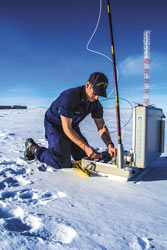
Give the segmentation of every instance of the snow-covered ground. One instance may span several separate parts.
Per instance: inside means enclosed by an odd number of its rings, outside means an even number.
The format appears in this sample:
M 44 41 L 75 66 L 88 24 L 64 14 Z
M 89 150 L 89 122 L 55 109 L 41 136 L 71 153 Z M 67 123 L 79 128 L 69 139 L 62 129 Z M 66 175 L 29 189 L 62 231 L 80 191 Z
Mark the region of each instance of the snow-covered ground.
M 123 250 L 130 249 L 134 250 L 167 249 L 167 151 L 165 147 L 165 154 L 155 162 L 149 172 L 138 181 L 123 182 L 117 181 L 104 177 L 98 177 L 84 178 L 80 176 L 72 169 L 57 171 L 39 162 L 26 162 L 23 155 L 25 139 L 32 136 L 39 144 L 48 146 L 44 138 L 44 132 L 43 121 L 45 110 L 43 107 L 37 109 L 19 110 L 0 110 L 0 249 L 5 250 L 18 249 L 25 250 L 65 249 L 88 250 L 96 249 Z M 105 149 L 105 145 L 101 141 L 89 116 L 81 125 L 83 133 L 84 133 L 93 147 L 101 149 Z M 124 148 L 128 150 L 131 148 L 132 126 L 132 122 L 125 128 L 123 140 Z M 106 110 L 105 114 L 107 118 L 107 124 L 112 132 L 115 128 L 113 111 Z M 130 116 L 130 111 L 124 109 L 121 113 L 122 121 L 126 123 Z M 116 144 L 117 133 L 110 134 Z M 111 116 L 112 121 L 108 118 Z

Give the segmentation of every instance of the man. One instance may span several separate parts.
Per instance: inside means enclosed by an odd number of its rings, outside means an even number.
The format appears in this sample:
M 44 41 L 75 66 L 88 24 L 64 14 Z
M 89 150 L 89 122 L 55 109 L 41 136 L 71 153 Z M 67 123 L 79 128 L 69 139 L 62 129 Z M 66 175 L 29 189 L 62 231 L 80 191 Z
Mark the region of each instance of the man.
M 86 139 L 82 134 L 79 127 L 79 123 L 90 113 L 96 124 L 99 133 L 102 139 L 108 148 L 108 151 L 111 157 L 116 158 L 117 151 L 112 142 L 103 118 L 103 108 L 98 100 L 100 96 L 107 97 L 106 92 L 108 84 L 108 78 L 102 73 L 96 72 L 91 75 L 85 85 L 78 87 L 69 89 L 61 93 L 59 97 L 54 101 L 46 112 L 44 121 L 45 129 L 45 136 L 48 141 L 48 148 L 42 147 L 35 143 L 32 138 L 27 139 L 26 144 L 26 149 L 24 154 L 26 159 L 29 160 L 37 159 L 55 168 L 66 168 L 71 167 L 71 154 L 74 160 L 79 160 L 82 158 L 87 156 L 91 159 L 100 158 L 100 154 L 92 147 L 88 143 Z

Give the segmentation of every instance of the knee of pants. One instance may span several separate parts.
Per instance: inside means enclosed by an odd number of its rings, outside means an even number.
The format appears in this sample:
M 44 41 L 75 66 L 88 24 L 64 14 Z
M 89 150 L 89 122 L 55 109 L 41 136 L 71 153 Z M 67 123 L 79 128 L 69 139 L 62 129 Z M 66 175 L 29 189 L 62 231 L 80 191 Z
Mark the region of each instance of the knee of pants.
M 61 153 L 56 151 L 55 148 L 50 148 L 48 149 L 48 153 L 51 163 L 52 161 L 52 165 L 57 165 L 61 167 L 59 168 L 67 168 L 71 167 L 71 160 L 70 153 L 66 152 L 68 153 L 65 153 L 61 152 Z
M 70 156 L 68 157 L 63 157 L 63 155 L 58 154 L 53 148 L 49 148 L 49 149 L 42 147 L 41 147 L 37 150 L 36 154 L 36 158 L 41 162 L 43 162 L 52 167 L 58 169 L 63 168 L 67 168 L 71 167 L 71 163 Z

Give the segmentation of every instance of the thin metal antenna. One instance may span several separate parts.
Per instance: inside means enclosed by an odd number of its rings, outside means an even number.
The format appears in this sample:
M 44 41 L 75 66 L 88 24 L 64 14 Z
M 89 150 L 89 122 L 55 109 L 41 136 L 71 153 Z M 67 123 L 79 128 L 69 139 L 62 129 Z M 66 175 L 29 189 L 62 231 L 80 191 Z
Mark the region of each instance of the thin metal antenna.
M 117 156 L 118 162 L 117 164 L 119 168 L 123 168 L 124 166 L 124 151 L 122 143 L 121 132 L 120 112 L 119 105 L 119 97 L 118 92 L 117 75 L 116 65 L 115 52 L 114 43 L 113 34 L 112 21 L 110 8 L 110 4 L 109 0 L 106 1 L 108 1 L 107 5 L 109 21 L 110 30 L 111 46 L 112 57 L 113 65 L 114 78 L 115 90 L 115 96 L 116 112 L 117 120 L 118 138 L 118 144 L 117 151 L 118 149 Z
M 150 93 L 150 36 L 151 30 L 144 30 L 144 40 L 143 38 L 144 46 L 144 103 L 145 105 L 149 105 L 150 103 L 149 95 Z

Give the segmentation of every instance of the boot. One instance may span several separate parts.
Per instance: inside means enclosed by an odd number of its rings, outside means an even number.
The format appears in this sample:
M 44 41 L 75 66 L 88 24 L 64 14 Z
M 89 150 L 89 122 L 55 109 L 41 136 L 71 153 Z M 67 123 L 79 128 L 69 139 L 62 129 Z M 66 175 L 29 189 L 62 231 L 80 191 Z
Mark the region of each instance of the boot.
M 28 138 L 25 143 L 25 150 L 24 155 L 26 160 L 33 160 L 35 159 L 35 155 L 37 148 L 38 150 L 39 145 L 35 143 L 33 139 L 32 138 Z

